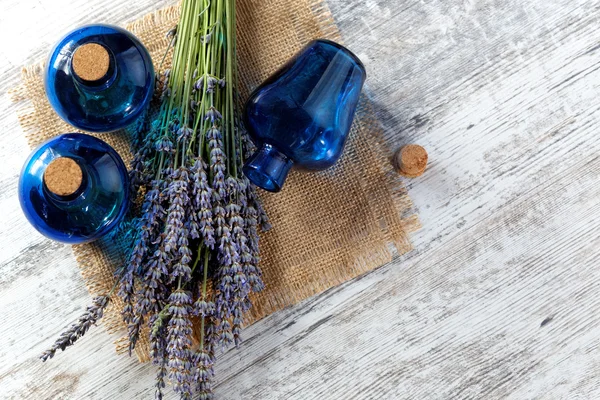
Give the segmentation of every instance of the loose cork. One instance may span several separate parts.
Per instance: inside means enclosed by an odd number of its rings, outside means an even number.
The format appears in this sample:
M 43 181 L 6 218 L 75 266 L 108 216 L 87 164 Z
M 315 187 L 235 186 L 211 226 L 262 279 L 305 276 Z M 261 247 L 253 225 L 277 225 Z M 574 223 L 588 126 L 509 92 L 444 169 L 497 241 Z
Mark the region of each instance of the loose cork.
M 83 178 L 82 170 L 75 160 L 67 157 L 59 157 L 52 161 L 45 170 L 43 179 L 45 184 L 49 191 L 59 196 L 68 196 L 76 192 L 81 186 Z
M 426 168 L 428 159 L 428 155 L 425 149 L 421 146 L 412 144 L 403 147 L 397 151 L 394 157 L 395 165 L 399 174 L 407 177 L 412 178 L 422 175 Z
M 73 72 L 82 80 L 92 82 L 96 81 L 104 77 L 108 73 L 110 62 L 110 57 L 107 49 L 102 45 L 95 43 L 87 43 L 80 46 L 75 50 L 72 61 Z

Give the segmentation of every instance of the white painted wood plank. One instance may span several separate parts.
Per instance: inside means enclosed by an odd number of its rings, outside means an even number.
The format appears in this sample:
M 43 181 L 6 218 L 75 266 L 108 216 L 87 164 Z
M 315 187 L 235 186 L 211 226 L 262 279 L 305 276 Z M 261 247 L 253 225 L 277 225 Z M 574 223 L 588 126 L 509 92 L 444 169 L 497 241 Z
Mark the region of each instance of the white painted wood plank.
M 364 59 L 369 73 L 369 88 L 387 132 L 391 150 L 401 143 L 416 141 L 430 150 L 431 167 L 424 176 L 409 182 L 409 190 L 425 227 L 413 236 L 416 251 L 368 275 L 270 317 L 248 328 L 243 348 L 226 353 L 219 362 L 217 394 L 220 399 L 446 399 L 450 398 L 497 399 L 600 399 L 600 188 L 599 85 L 600 2 L 580 0 L 465 0 L 413 2 L 404 0 L 329 0 L 346 43 Z M 58 34 L 84 21 L 122 22 L 142 14 L 152 2 L 109 1 L 93 4 L 78 0 L 68 7 L 49 1 L 6 1 L 0 5 L 0 34 L 22 38 L 21 43 L 5 41 L 0 45 L 2 81 L 0 88 L 0 200 L 0 308 L 5 320 L 16 322 L 0 326 L 5 345 L 0 346 L 0 397 L 55 399 L 151 399 L 152 368 L 114 354 L 110 336 L 98 327 L 76 347 L 43 365 L 34 358 L 90 301 L 68 248 L 40 238 L 21 216 L 15 194 L 18 171 L 27 151 L 5 91 L 17 79 L 19 65 L 39 57 Z M 18 23 L 30 9 L 32 24 Z

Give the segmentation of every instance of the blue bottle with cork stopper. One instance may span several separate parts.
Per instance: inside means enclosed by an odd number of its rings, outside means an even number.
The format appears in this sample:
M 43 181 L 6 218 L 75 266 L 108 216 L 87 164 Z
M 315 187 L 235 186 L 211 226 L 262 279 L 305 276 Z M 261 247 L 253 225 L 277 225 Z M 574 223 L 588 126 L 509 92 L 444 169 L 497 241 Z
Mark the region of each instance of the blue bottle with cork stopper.
M 78 129 L 94 132 L 107 132 L 126 127 L 135 121 L 146 109 L 151 101 L 155 84 L 154 71 L 149 53 L 139 40 L 130 32 L 115 26 L 98 24 L 80 27 L 67 34 L 53 49 L 48 60 L 45 72 L 45 90 L 50 103 L 61 118 Z
M 329 168 L 340 158 L 350 130 L 366 75 L 364 65 L 351 51 L 332 41 L 321 39 L 310 43 L 283 67 L 254 91 L 246 105 L 244 119 L 247 130 L 258 149 L 245 163 L 243 170 L 249 180 L 263 189 L 274 192 L 280 191 L 290 170 L 294 166 L 302 170 L 315 171 Z
M 51 239 L 68 243 L 82 243 L 98 239 L 116 227 L 126 212 L 129 200 L 129 190 L 127 169 L 119 156 L 106 142 L 89 135 L 73 133 L 60 135 L 44 143 L 34 150 L 25 163 L 19 181 L 19 200 L 24 213 L 31 224 L 41 233 Z

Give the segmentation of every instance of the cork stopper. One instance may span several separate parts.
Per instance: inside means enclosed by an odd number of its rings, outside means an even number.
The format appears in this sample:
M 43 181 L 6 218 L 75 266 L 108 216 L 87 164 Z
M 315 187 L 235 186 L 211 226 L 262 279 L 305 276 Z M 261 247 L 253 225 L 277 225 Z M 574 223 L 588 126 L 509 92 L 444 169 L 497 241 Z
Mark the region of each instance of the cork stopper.
M 49 191 L 59 196 L 68 196 L 73 194 L 81 187 L 83 176 L 81 168 L 75 160 L 67 157 L 59 157 L 52 161 L 45 170 L 43 179 L 45 184 Z
M 411 178 L 417 177 L 423 174 L 426 168 L 428 159 L 428 155 L 425 149 L 421 146 L 413 144 L 405 146 L 398 150 L 394 156 L 394 162 L 398 172 L 402 175 Z
M 98 81 L 106 75 L 109 69 L 110 63 L 110 57 L 107 49 L 102 45 L 95 43 L 87 43 L 80 46 L 75 50 L 72 61 L 73 72 L 82 80 L 90 82 Z

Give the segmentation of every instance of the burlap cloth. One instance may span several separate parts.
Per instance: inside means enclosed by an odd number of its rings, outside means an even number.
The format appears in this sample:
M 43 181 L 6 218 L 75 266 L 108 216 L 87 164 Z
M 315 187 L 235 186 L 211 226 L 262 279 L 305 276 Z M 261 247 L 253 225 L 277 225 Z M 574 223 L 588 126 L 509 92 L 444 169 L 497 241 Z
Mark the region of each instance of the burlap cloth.
M 249 323 L 307 298 L 373 269 L 391 260 L 393 255 L 407 252 L 411 248 L 406 234 L 418 228 L 418 219 L 411 211 L 411 202 L 398 176 L 394 172 L 380 142 L 383 136 L 368 101 L 363 97 L 343 158 L 335 167 L 317 174 L 291 173 L 282 192 L 278 194 L 261 193 L 274 228 L 261 238 L 262 268 L 267 289 L 254 298 Z M 338 30 L 326 5 L 321 0 L 238 0 L 239 65 L 242 95 L 246 95 L 309 41 L 320 36 L 341 42 Z M 24 68 L 21 85 L 13 91 L 21 125 L 32 148 L 50 137 L 75 130 L 54 113 L 45 97 L 42 80 L 42 64 Z M 91 295 L 104 293 L 113 286 L 115 267 L 122 261 L 120 252 L 105 239 L 91 244 L 72 246 Z M 171 7 L 153 13 L 126 26 L 146 45 L 154 60 L 161 58 L 167 45 L 165 33 L 177 24 L 179 7 Z M 131 158 L 126 132 L 97 135 L 116 149 L 127 163 Z M 122 332 L 125 328 L 118 312 L 123 306 L 118 301 L 109 306 L 103 323 L 110 332 Z M 141 361 L 148 360 L 147 343 L 141 343 L 136 352 Z M 117 350 L 127 347 L 126 338 L 117 340 Z

